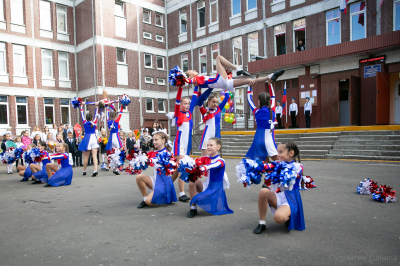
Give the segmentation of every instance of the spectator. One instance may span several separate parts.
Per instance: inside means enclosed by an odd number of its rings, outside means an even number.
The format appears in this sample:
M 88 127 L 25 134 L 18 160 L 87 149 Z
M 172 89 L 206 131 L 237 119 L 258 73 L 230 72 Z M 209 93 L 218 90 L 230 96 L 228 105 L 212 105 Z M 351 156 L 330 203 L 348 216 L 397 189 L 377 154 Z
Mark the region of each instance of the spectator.
M 41 134 L 36 134 L 33 142 L 37 147 L 38 144 L 41 140 Z
M 304 45 L 303 46 L 303 41 L 301 40 L 299 40 L 299 44 L 296 49 L 298 51 L 304 51 L 306 49 Z

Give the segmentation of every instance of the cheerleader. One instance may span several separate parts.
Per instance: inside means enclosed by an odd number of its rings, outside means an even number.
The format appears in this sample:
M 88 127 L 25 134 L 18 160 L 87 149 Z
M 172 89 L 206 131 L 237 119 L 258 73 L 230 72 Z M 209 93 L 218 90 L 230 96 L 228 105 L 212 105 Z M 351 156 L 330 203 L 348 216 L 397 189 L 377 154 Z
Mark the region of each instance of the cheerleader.
M 32 180 L 34 180 L 35 181 L 30 184 L 40 184 L 43 182 L 47 182 L 48 178 L 46 169 L 46 165 L 50 162 L 49 157 L 49 153 L 45 150 L 47 146 L 46 142 L 42 141 L 40 141 L 38 146 L 43 157 L 42 160 L 42 168 L 37 164 L 30 164 L 30 166 L 29 167 L 32 173 Z M 48 134 L 51 135 L 51 133 Z
M 201 207 L 210 214 L 215 215 L 230 214 L 234 212 L 228 207 L 225 189 L 229 189 L 229 181 L 225 171 L 225 162 L 219 155 L 219 150 L 221 149 L 222 145 L 221 139 L 213 137 L 208 140 L 207 147 L 208 156 L 201 158 L 204 165 L 199 168 L 203 172 L 207 172 L 207 178 L 205 183 L 198 179 L 196 181 L 189 184 L 189 190 L 191 199 L 190 204 L 190 210 L 187 214 L 187 218 L 193 218 L 197 213 L 197 205 Z
M 108 127 L 110 130 L 110 136 L 107 143 L 106 147 L 106 151 L 112 150 L 113 148 L 117 149 L 116 152 L 119 152 L 120 149 L 123 148 L 123 144 L 120 137 L 119 132 L 119 123 L 122 116 L 124 106 L 121 104 L 120 110 L 119 112 L 113 111 L 110 113 L 109 109 L 107 112 L 107 123 Z M 119 173 L 118 169 L 114 169 L 113 172 L 114 174 L 119 175 Z M 93 157 L 94 159 L 94 155 L 93 153 Z
M 259 193 L 258 202 L 259 215 L 260 219 L 259 224 L 254 230 L 254 234 L 261 234 L 266 228 L 266 223 L 265 219 L 267 211 L 268 205 L 270 206 L 275 222 L 279 224 L 285 223 L 286 227 L 290 230 L 295 229 L 300 231 L 305 230 L 305 223 L 302 202 L 299 190 L 300 186 L 304 188 L 302 178 L 303 167 L 300 163 L 299 149 L 295 143 L 291 142 L 278 144 L 278 160 L 281 162 L 285 162 L 292 165 L 294 170 L 297 175 L 295 183 L 292 190 L 284 190 L 279 192 L 275 192 L 280 184 L 272 185 L 271 190 L 267 188 L 262 188 Z M 296 156 L 299 160 L 299 163 L 295 163 Z
M 136 178 L 137 185 L 143 196 L 143 200 L 137 208 L 142 208 L 153 205 L 158 204 L 169 204 L 177 201 L 176 194 L 172 178 L 166 175 L 158 173 L 155 166 L 153 177 L 143 174 L 139 174 Z M 157 153 L 166 151 L 167 149 L 170 153 L 170 147 L 166 148 L 166 146 L 168 139 L 167 135 L 162 132 L 158 132 L 153 135 L 153 144 L 157 151 L 149 153 L 150 161 L 152 163 L 156 163 L 155 157 Z M 149 195 L 147 192 L 146 187 L 152 191 Z
M 57 144 L 57 149 L 60 153 L 49 156 L 48 160 L 52 159 L 61 161 L 61 167 L 59 170 L 57 165 L 49 163 L 46 164 L 46 168 L 48 179 L 47 184 L 43 186 L 46 187 L 54 186 L 54 187 L 70 185 L 72 181 L 73 174 L 72 165 L 70 164 L 69 155 L 68 144 L 64 143 Z M 52 173 L 53 170 L 54 176 Z
M 225 90 L 225 96 L 221 103 L 218 106 L 218 100 L 216 96 L 209 96 L 207 102 L 207 108 L 204 108 L 203 104 L 205 97 L 209 94 L 207 90 L 206 92 L 200 96 L 197 101 L 197 105 L 199 105 L 199 109 L 203 117 L 203 124 L 205 124 L 199 149 L 201 150 L 201 156 L 208 156 L 207 147 L 207 143 L 209 139 L 214 137 L 221 138 L 220 128 L 221 120 L 221 114 L 222 110 L 229 99 L 229 92 Z M 213 89 L 208 89 L 209 90 Z
M 83 175 L 86 176 L 86 170 L 89 158 L 89 154 L 92 153 L 93 160 L 94 164 L 94 171 L 91 177 L 94 177 L 98 175 L 97 168 L 97 151 L 99 147 L 96 136 L 96 130 L 97 118 L 98 108 L 95 109 L 94 119 L 90 113 L 86 114 L 86 120 L 85 118 L 83 105 L 80 105 L 81 117 L 82 121 L 84 125 L 85 134 L 83 139 L 79 146 L 79 151 L 82 151 L 85 156 L 84 160 L 84 164 Z
M 271 98 L 269 94 L 265 92 L 259 93 L 259 103 L 260 109 L 256 108 L 252 98 L 252 88 L 249 86 L 247 90 L 247 96 L 250 107 L 255 116 L 257 127 L 253 142 L 245 157 L 254 160 L 257 158 L 263 161 L 267 159 L 268 156 L 272 158 L 274 161 L 277 160 L 277 148 L 274 137 L 274 122 L 275 116 L 273 111 L 270 107 L 270 102 Z
M 20 181 L 21 182 L 27 182 L 32 175 L 32 170 L 31 172 L 30 165 L 32 164 L 36 164 L 36 162 L 30 163 L 25 158 L 24 162 L 25 161 L 26 166 L 21 165 L 17 167 L 17 170 L 20 176 L 23 177 Z M 30 150 L 33 148 L 37 147 L 36 146 L 36 145 L 32 143 L 27 146 L 27 149 L 24 154 L 25 154 Z
M 175 157 L 178 161 L 184 157 L 185 155 L 189 155 L 192 145 L 192 132 L 193 124 L 192 115 L 198 96 L 198 88 L 199 87 L 195 86 L 191 102 L 187 96 L 181 99 L 183 87 L 179 87 L 177 92 L 175 108 L 174 113 L 170 113 L 167 115 L 170 119 L 174 118 L 171 124 L 171 126 L 177 125 L 177 131 L 175 139 L 173 145 L 173 153 Z M 184 202 L 189 200 L 190 198 L 185 195 L 184 188 L 184 181 L 178 178 L 178 183 L 180 192 L 179 196 L 179 200 Z M 179 174 L 177 170 L 172 176 L 174 182 L 178 177 Z
M 2 153 L 5 153 L 7 151 L 7 147 L 6 145 L 7 141 L 10 141 L 11 139 L 11 134 L 9 133 L 5 133 L 3 136 L 3 140 L 1 144 Z M 13 174 L 12 169 L 12 164 L 9 164 L 7 163 L 7 174 Z M 18 165 L 17 167 L 17 172 L 18 170 Z M 6 165 L 6 162 L 4 162 L 5 163 Z
M 216 59 L 217 76 L 214 78 L 207 76 L 199 76 L 198 72 L 194 70 L 190 70 L 186 71 L 186 76 L 188 77 L 185 81 L 190 84 L 194 84 L 202 88 L 219 88 L 233 92 L 235 87 L 239 87 L 245 85 L 251 86 L 258 83 L 263 83 L 267 81 L 274 82 L 285 72 L 282 70 L 278 71 L 265 77 L 254 79 L 247 78 L 243 79 L 228 79 L 228 75 L 225 68 L 234 70 L 235 68 L 237 76 L 242 75 L 251 76 L 251 74 L 244 70 L 234 65 L 224 58 L 223 56 L 219 55 Z

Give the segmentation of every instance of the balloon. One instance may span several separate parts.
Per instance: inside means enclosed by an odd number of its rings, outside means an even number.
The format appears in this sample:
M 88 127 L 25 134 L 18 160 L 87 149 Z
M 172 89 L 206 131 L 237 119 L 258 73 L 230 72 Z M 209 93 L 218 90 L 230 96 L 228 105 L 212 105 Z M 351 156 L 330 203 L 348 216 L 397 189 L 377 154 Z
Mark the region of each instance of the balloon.
M 220 96 L 220 100 L 223 101 L 225 97 L 224 96 Z
M 232 107 L 229 109 L 230 113 L 233 113 L 234 112 L 234 108 Z
M 226 114 L 225 112 L 221 112 L 221 113 L 224 117 Z
M 230 118 L 231 117 L 226 117 L 224 118 L 225 122 L 228 122 Z
M 231 122 L 232 125 L 236 123 L 236 119 L 234 117 L 232 124 Z
M 229 92 L 230 97 L 233 98 L 233 93 L 231 92 Z
M 231 108 L 233 108 L 235 104 L 234 101 L 231 106 Z
M 234 118 L 234 114 L 232 112 L 230 115 L 231 118 Z
M 230 107 L 233 105 L 233 101 L 229 100 L 228 103 Z
M 225 107 L 226 110 L 230 109 L 230 107 L 229 103 L 227 103 L 226 102 Z
M 224 112 L 227 110 L 224 108 L 223 107 L 221 111 Z
M 224 94 L 225 94 L 223 90 L 220 92 L 221 97 L 222 96 L 224 96 Z
M 224 116 L 228 116 L 229 117 L 230 116 L 229 113 L 225 113 Z
M 233 119 L 234 118 L 230 117 L 228 122 L 231 123 L 233 122 Z

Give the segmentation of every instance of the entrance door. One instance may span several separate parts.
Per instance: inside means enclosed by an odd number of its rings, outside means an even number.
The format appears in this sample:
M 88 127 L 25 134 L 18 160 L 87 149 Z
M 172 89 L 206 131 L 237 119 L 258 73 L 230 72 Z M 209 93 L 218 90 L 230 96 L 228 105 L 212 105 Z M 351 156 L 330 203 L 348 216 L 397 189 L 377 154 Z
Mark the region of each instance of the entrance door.
M 339 108 L 340 122 L 340 126 L 345 126 L 350 125 L 350 111 L 349 90 L 349 80 L 345 80 L 347 81 L 339 82 Z
M 395 110 L 394 119 L 395 124 L 400 124 L 400 83 L 398 83 L 396 87 L 395 94 L 395 104 L 394 106 Z
M 384 125 L 389 124 L 390 118 L 390 88 L 389 84 L 390 82 L 390 75 L 387 73 L 382 72 L 378 72 L 377 74 L 376 81 L 376 124 L 379 125 Z

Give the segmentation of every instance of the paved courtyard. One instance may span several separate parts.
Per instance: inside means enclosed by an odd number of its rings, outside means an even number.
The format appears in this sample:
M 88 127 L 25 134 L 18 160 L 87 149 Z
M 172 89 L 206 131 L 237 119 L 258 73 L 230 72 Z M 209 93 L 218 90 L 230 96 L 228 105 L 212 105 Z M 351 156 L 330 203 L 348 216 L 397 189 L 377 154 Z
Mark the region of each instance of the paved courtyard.
M 135 176 L 122 175 L 116 176 L 109 172 L 102 172 L 95 178 L 80 175 L 82 168 L 75 168 L 72 185 L 58 188 L 46 188 L 41 185 L 32 185 L 28 182 L 20 183 L 17 174 L 7 176 L 5 165 L 0 165 L 0 265 L 194 265 L 398 265 L 400 260 L 400 202 L 384 204 L 372 201 L 372 196 L 356 194 L 356 187 L 361 179 L 372 178 L 380 184 L 391 185 L 400 192 L 400 163 L 383 163 L 328 161 L 304 161 L 305 173 L 314 177 L 317 188 L 301 192 L 307 230 L 288 232 L 283 225 L 274 224 L 271 212 L 267 213 L 267 231 L 260 235 L 251 233 L 258 223 L 257 197 L 261 186 L 253 186 L 249 190 L 236 182 L 235 169 L 238 159 L 226 159 L 227 171 L 232 187 L 227 192 L 228 204 L 235 214 L 219 216 L 212 216 L 199 209 L 199 215 L 193 219 L 185 218 L 189 208 L 189 203 L 178 202 L 173 205 L 136 209 L 142 198 L 135 182 Z M 153 173 L 148 168 L 145 173 Z

